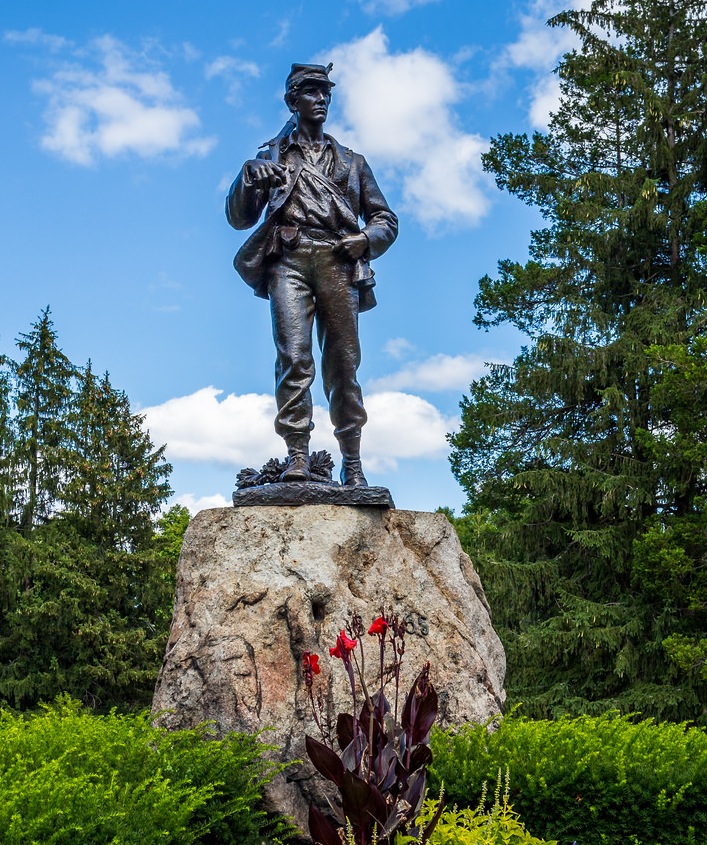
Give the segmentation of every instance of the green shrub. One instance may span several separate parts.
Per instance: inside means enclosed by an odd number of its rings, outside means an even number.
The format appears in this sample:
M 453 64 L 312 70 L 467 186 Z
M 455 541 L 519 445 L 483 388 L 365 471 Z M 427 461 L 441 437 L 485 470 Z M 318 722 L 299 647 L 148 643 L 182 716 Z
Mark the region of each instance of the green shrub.
M 527 832 L 509 801 L 509 780 L 507 774 L 505 792 L 501 797 L 501 773 L 499 769 L 496 789 L 492 806 L 486 811 L 486 790 L 484 786 L 479 804 L 475 809 L 452 807 L 444 810 L 429 840 L 429 845 L 557 845 L 557 842 L 546 842 L 533 836 Z M 422 829 L 433 818 L 440 802 L 427 800 L 418 819 Z M 405 845 L 409 837 L 399 837 L 396 841 L 396 845 Z
M 82 711 L 80 704 L 64 697 L 38 714 L 21 716 L 0 710 L 0 844 L 7 845 L 134 845 L 207 843 L 257 845 L 267 836 L 286 832 L 282 821 L 269 821 L 258 805 L 263 786 L 278 769 L 261 758 L 263 747 L 257 738 L 234 733 L 223 740 L 212 739 L 207 725 L 188 731 L 169 732 L 152 727 L 149 714 L 96 716 Z
M 703 729 L 675 723 L 634 722 L 630 717 L 608 714 L 601 717 L 564 718 L 554 721 L 535 721 L 512 717 L 502 720 L 497 730 L 490 733 L 485 726 L 468 725 L 455 732 L 435 732 L 431 742 L 435 758 L 431 768 L 432 784 L 443 782 L 450 800 L 462 806 L 477 806 L 484 781 L 493 781 L 499 768 L 508 769 L 513 787 L 511 799 L 522 820 L 538 835 L 559 839 L 563 843 L 615 845 L 631 842 L 646 845 L 680 845 L 707 841 L 707 735 Z

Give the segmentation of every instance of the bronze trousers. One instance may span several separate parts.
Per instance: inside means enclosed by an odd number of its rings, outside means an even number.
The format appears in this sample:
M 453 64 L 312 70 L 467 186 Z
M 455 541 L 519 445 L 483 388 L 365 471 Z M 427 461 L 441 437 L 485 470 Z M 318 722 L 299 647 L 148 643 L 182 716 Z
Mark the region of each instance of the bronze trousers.
M 336 437 L 342 439 L 358 435 L 367 418 L 357 377 L 361 356 L 358 334 L 359 295 L 353 279 L 354 264 L 333 252 L 333 241 L 312 239 L 303 234 L 296 249 L 283 248 L 283 255 L 271 259 L 267 273 L 273 332 L 276 349 L 275 388 L 277 411 L 275 430 L 290 446 L 308 442 L 310 432 L 313 427 L 311 388 L 315 375 L 313 352 L 313 327 L 315 323 L 321 355 L 322 380 Z

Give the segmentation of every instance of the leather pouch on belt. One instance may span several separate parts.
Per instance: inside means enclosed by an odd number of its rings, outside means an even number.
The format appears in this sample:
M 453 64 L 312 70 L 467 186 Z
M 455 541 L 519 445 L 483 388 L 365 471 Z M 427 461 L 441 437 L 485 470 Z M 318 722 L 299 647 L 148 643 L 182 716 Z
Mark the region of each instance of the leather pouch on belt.
M 298 246 L 300 238 L 300 229 L 296 226 L 279 226 L 279 234 L 283 247 L 290 249 L 294 249 Z
M 273 226 L 265 249 L 264 257 L 268 258 L 282 255 L 282 245 L 278 226 Z

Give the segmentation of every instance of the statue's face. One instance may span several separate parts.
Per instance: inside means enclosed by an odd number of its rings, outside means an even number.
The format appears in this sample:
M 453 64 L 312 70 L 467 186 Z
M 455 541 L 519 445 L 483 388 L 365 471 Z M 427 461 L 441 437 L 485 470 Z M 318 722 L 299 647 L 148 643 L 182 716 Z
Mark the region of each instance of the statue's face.
M 325 123 L 328 113 L 328 108 L 331 101 L 331 94 L 329 89 L 325 87 L 316 85 L 304 86 L 298 94 L 296 102 L 296 109 L 300 119 L 315 123 Z

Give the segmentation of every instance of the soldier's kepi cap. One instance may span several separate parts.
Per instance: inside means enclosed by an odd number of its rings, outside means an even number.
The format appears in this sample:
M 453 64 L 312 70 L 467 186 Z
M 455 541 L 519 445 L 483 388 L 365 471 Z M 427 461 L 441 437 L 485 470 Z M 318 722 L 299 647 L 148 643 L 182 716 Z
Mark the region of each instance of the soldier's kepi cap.
M 328 74 L 332 71 L 333 63 L 329 63 L 327 66 L 312 64 L 292 64 L 290 73 L 287 78 L 286 83 L 286 94 L 292 93 L 303 86 L 306 83 L 314 83 L 331 88 L 336 84 L 330 80 Z

